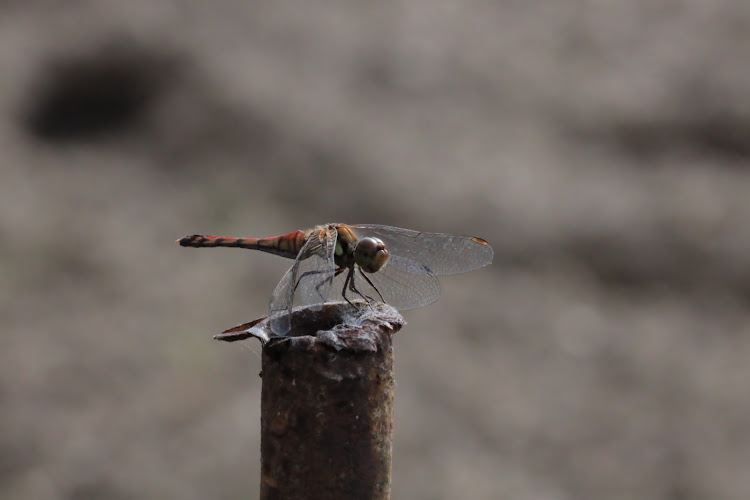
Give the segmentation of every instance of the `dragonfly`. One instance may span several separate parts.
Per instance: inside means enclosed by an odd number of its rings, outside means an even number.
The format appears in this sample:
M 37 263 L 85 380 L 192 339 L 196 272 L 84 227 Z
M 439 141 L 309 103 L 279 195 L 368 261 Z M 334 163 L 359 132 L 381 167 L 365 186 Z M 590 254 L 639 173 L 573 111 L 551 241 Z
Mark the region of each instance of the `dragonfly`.
M 282 337 L 291 331 L 291 312 L 297 296 L 297 304 L 318 305 L 340 297 L 355 307 L 375 301 L 385 302 L 400 311 L 419 308 L 435 302 L 441 293 L 437 277 L 468 272 L 490 264 L 493 258 L 493 248 L 483 238 L 440 233 L 421 232 L 387 225 L 328 223 L 306 230 L 298 230 L 285 235 L 265 238 L 245 238 L 194 234 L 178 239 L 177 243 L 183 247 L 204 248 L 223 247 L 252 249 L 295 260 L 275 289 L 271 298 L 269 315 L 272 333 Z

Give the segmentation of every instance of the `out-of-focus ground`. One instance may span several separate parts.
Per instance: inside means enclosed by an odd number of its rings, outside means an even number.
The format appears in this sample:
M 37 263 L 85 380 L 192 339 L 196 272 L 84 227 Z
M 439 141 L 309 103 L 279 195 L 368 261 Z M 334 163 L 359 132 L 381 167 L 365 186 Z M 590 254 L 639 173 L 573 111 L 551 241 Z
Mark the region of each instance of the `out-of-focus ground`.
M 0 8 L 0 385 L 0 497 L 9 499 L 256 498 L 259 478 L 259 346 L 219 345 L 210 335 L 265 313 L 269 295 L 290 262 L 245 250 L 183 250 L 173 240 L 190 232 L 268 237 L 328 221 L 363 222 L 483 236 L 496 248 L 495 264 L 472 274 L 445 278 L 439 304 L 404 314 L 409 323 L 395 339 L 397 378 L 393 497 L 401 499 L 750 499 L 750 6 L 745 2 L 427 2 L 110 2 L 4 2 Z

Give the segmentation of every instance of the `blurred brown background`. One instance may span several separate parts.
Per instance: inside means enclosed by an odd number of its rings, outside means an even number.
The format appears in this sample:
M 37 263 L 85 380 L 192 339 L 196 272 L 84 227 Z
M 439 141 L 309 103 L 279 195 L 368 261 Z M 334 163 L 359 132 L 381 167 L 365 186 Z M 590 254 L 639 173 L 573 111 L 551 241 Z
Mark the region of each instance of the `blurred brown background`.
M 259 478 L 259 345 L 219 345 L 211 334 L 264 314 L 270 293 L 290 261 L 239 250 L 186 250 L 173 241 L 190 232 L 266 237 L 333 220 L 483 236 L 496 248 L 494 266 L 444 280 L 439 304 L 404 314 L 410 324 L 396 336 L 396 406 L 393 497 L 399 499 L 748 499 L 750 493 L 750 7 L 746 2 L 550 1 L 522 2 L 340 2 L 123 2 L 100 0 L 85 2 L 3 2 L 0 6 L 0 284 L 3 327 L 0 352 L 0 497 L 9 499 L 256 498 Z

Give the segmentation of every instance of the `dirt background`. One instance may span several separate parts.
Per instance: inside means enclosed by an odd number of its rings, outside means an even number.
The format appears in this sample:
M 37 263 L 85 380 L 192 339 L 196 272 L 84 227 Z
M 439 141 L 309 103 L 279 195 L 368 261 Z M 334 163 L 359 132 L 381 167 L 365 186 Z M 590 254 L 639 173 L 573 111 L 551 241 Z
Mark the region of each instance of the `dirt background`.
M 190 232 L 267 237 L 329 221 L 375 223 L 485 237 L 497 251 L 492 267 L 444 280 L 439 304 L 404 314 L 409 324 L 396 338 L 396 399 L 393 497 L 399 499 L 748 499 L 750 489 L 750 3 L 734 1 L 692 2 L 611 1 L 309 2 L 228 1 L 100 2 L 3 2 L 0 6 L 0 352 L 0 497 L 9 499 L 256 498 L 259 478 L 259 347 L 216 344 L 211 334 L 264 314 L 272 288 L 290 263 L 276 257 L 235 250 L 188 250 L 173 241 Z

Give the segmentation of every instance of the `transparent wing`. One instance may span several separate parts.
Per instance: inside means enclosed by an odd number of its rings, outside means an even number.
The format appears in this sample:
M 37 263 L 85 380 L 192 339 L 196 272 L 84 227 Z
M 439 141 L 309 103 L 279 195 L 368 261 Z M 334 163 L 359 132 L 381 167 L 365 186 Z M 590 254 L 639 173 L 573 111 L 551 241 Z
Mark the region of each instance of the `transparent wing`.
M 321 237 L 313 233 L 300 251 L 291 268 L 287 271 L 278 284 L 271 298 L 270 313 L 271 330 L 278 335 L 285 335 L 291 330 L 290 315 L 297 295 L 297 303 L 301 305 L 320 304 L 327 301 L 335 273 L 334 253 L 336 238 L 336 229 L 330 229 Z
M 480 238 L 440 233 L 429 233 L 382 225 L 350 225 L 359 238 L 369 236 L 380 238 L 385 244 L 392 258 L 396 256 L 407 259 L 413 262 L 423 264 L 433 275 L 451 275 L 471 271 L 491 263 L 494 253 L 492 247 L 484 240 Z
M 381 297 L 388 304 L 402 311 L 422 307 L 432 303 L 437 300 L 440 294 L 440 286 L 437 278 L 426 270 L 422 265 L 397 256 L 392 256 L 384 268 L 375 273 L 363 273 L 377 289 L 376 292 L 359 271 L 354 278 L 355 286 L 359 292 L 372 299 L 380 301 Z M 362 299 L 356 294 L 347 290 L 347 295 L 351 301 Z

